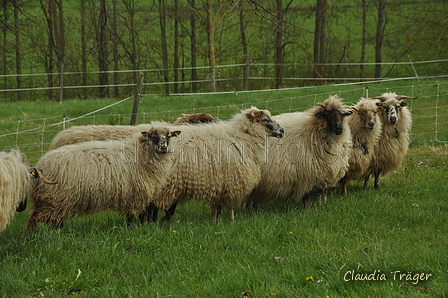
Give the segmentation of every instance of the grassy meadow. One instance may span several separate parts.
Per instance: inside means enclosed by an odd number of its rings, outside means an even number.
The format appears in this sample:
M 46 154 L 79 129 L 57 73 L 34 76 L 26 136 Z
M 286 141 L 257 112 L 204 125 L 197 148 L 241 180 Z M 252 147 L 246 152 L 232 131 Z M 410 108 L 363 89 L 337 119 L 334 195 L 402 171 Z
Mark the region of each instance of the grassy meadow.
M 315 204 L 306 211 L 297 203 L 288 200 L 271 202 L 254 211 L 237 209 L 235 221 L 231 223 L 225 215 L 214 225 L 210 219 L 207 205 L 193 201 L 179 207 L 171 222 L 127 227 L 125 218 L 114 212 L 76 217 L 66 221 L 62 229 L 52 229 L 40 224 L 35 233 L 25 233 L 24 229 L 30 208 L 16 216 L 6 230 L 0 234 L 0 297 L 309 297 L 448 297 L 448 183 L 448 145 L 437 141 L 448 141 L 447 118 L 447 82 L 429 81 L 369 84 L 369 96 L 376 96 L 389 90 L 408 95 L 422 94 L 420 98 L 409 104 L 414 117 L 411 147 L 401 170 L 382 177 L 380 190 L 364 190 L 361 183 L 350 183 L 348 196 L 341 196 L 339 189 L 332 188 L 324 205 Z M 366 92 L 364 86 L 350 85 L 250 93 L 233 93 L 217 95 L 193 95 L 181 97 L 144 97 L 140 106 L 139 123 L 155 120 L 174 121 L 181 113 L 208 112 L 224 120 L 240 109 L 253 105 L 271 110 L 273 114 L 303 110 L 335 93 L 344 98 L 347 103 L 355 103 Z M 47 126 L 61 121 L 62 115 L 72 119 L 118 101 L 110 99 L 81 101 L 0 103 L 0 135 L 0 150 L 20 147 L 34 164 L 45 151 L 53 136 L 62 129 L 62 124 Z M 95 124 L 129 124 L 132 99 L 93 115 L 70 122 L 65 125 Z

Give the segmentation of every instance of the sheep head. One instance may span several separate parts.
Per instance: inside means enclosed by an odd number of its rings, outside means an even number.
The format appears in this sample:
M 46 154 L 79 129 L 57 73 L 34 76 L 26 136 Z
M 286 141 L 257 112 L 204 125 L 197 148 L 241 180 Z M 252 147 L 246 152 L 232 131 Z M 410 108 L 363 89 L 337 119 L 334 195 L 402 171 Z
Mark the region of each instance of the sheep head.
M 171 131 L 167 128 L 163 127 L 152 127 L 149 131 L 145 131 L 141 132 L 143 138 L 142 142 L 148 142 L 148 145 L 151 144 L 155 145 L 156 152 L 159 153 L 167 153 L 171 137 L 175 137 L 179 135 L 182 131 Z
M 381 112 L 382 108 L 382 102 L 375 102 L 371 100 L 367 99 L 361 99 L 355 107 L 352 107 L 352 109 L 355 113 L 357 117 L 359 117 L 361 123 L 363 123 L 365 128 L 369 130 L 373 130 L 378 119 L 378 112 Z
M 354 112 L 347 107 L 347 106 L 343 104 L 337 96 L 332 96 L 326 100 L 322 103 L 317 103 L 317 112 L 314 114 L 317 118 L 325 120 L 327 126 L 327 130 L 333 132 L 337 135 L 341 135 L 343 132 L 343 118 L 352 114 Z
M 399 119 L 399 112 L 402 107 L 407 107 L 408 103 L 401 100 L 406 99 L 415 99 L 419 98 L 420 94 L 414 97 L 410 97 L 405 95 L 398 95 L 393 92 L 391 93 L 384 93 L 380 96 L 371 98 L 369 99 L 377 99 L 381 101 L 382 105 L 382 115 L 383 119 L 387 119 L 388 122 L 393 125 L 397 123 Z
M 284 130 L 277 121 L 273 120 L 269 111 L 265 110 L 260 110 L 254 107 L 252 107 L 252 108 L 246 111 L 246 116 L 251 122 L 255 123 L 259 123 L 263 125 L 266 129 L 268 136 L 279 138 L 283 137 L 284 133 Z

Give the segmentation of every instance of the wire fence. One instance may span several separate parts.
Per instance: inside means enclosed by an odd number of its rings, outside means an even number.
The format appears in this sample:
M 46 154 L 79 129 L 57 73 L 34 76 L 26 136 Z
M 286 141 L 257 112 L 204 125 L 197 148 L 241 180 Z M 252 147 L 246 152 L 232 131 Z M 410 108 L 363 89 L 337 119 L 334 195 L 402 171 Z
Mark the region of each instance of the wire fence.
M 413 79 L 405 78 L 389 80 L 389 85 L 377 81 L 367 82 L 357 82 L 314 87 L 287 88 L 279 90 L 266 89 L 262 90 L 240 91 L 193 94 L 180 94 L 168 97 L 150 94 L 142 94 L 138 123 L 146 123 L 155 120 L 173 121 L 184 113 L 192 113 L 205 112 L 224 120 L 240 110 L 254 105 L 260 108 L 269 109 L 273 115 L 289 112 L 302 111 L 324 100 L 330 95 L 337 94 L 349 104 L 354 104 L 362 97 L 371 97 L 380 95 L 385 92 L 394 92 L 411 96 L 421 94 L 420 98 L 409 102 L 409 108 L 413 116 L 413 123 L 411 135 L 412 144 L 443 144 L 448 142 L 448 81 L 445 76 L 437 76 L 430 79 L 426 78 Z M 48 150 L 48 146 L 55 135 L 60 131 L 74 125 L 103 124 L 111 124 L 128 125 L 131 114 L 131 105 L 133 97 L 127 97 L 87 113 L 71 117 L 63 116 L 0 122 L 0 151 L 6 151 L 15 148 L 20 148 L 29 158 L 33 164 Z M 121 112 L 117 113 L 113 112 L 119 108 Z M 126 105 L 125 109 L 121 108 Z

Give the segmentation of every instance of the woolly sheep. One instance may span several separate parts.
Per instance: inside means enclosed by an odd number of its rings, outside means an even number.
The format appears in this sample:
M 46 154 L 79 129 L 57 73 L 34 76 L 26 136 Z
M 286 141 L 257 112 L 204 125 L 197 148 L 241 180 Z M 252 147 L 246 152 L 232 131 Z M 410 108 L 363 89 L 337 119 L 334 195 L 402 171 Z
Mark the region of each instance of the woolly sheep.
M 231 119 L 225 122 L 221 121 L 204 125 L 182 125 L 177 128 L 182 131 L 181 137 L 174 141 L 177 148 L 181 149 L 173 156 L 173 169 L 167 183 L 158 197 L 154 202 L 157 208 L 171 208 L 167 216 L 172 215 L 178 203 L 183 203 L 190 199 L 194 199 L 206 202 L 210 207 L 211 218 L 215 223 L 223 207 L 228 209 L 231 221 L 234 217 L 234 209 L 242 204 L 244 200 L 259 182 L 261 177 L 259 163 L 262 159 L 267 136 L 282 137 L 284 133 L 283 129 L 277 122 L 272 120 L 270 112 L 266 110 L 259 110 L 254 106 L 236 115 Z
M 381 111 L 381 102 L 368 99 L 362 99 L 352 108 L 354 112 L 348 119 L 348 123 L 350 128 L 352 141 L 353 143 L 349 160 L 349 168 L 344 177 L 340 180 L 343 194 L 347 196 L 347 183 L 351 180 L 362 180 L 367 170 L 370 166 L 374 153 L 374 146 L 378 143 L 378 139 L 381 133 L 381 128 L 382 124 L 377 113 Z
M 32 186 L 30 170 L 30 166 L 24 154 L 23 154 L 18 150 L 13 150 L 10 152 L 0 152 L 0 232 L 4 231 L 14 216 L 14 212 L 17 211 L 22 212 L 26 207 L 26 200 L 30 193 Z
M 204 113 L 199 113 L 195 114 L 182 114 L 182 117 L 177 118 L 177 120 L 172 124 L 174 125 L 189 124 L 196 124 L 211 123 L 216 122 L 215 118 L 212 115 Z
M 410 97 L 403 95 L 398 95 L 395 93 L 385 93 L 380 96 L 372 98 L 374 100 L 381 100 L 382 104 L 382 111 L 380 115 L 380 119 L 382 123 L 382 132 L 375 149 L 375 153 L 370 167 L 365 176 L 364 183 L 366 189 L 370 175 L 374 175 L 374 188 L 379 189 L 379 176 L 383 175 L 400 168 L 403 158 L 406 156 L 409 145 L 409 134 L 412 124 L 411 114 L 407 107 L 408 104 L 401 100 L 406 99 L 415 99 L 420 96 Z
M 353 113 L 337 96 L 330 96 L 327 100 L 303 112 L 289 113 L 272 117 L 285 129 L 285 137 L 281 140 L 274 140 L 269 143 L 268 159 L 261 163 L 261 172 L 262 178 L 260 183 L 251 194 L 247 204 L 248 207 L 255 206 L 264 201 L 290 196 L 296 201 L 302 201 L 304 208 L 308 207 L 309 194 L 315 187 L 324 189 L 324 195 L 327 186 L 335 185 L 345 174 L 348 167 L 348 159 L 350 151 L 350 130 L 346 118 Z
M 149 124 L 141 124 L 136 126 L 124 125 L 97 125 L 73 126 L 58 133 L 53 139 L 48 150 L 53 150 L 62 146 L 67 145 L 90 141 L 117 140 L 132 136 L 133 134 L 150 129 L 151 125 Z M 211 115 L 202 113 L 196 114 L 184 114 L 176 120 L 175 125 L 186 123 L 206 123 L 215 121 Z
M 160 191 L 169 173 L 171 154 L 167 154 L 170 138 L 178 135 L 180 131 L 171 131 L 164 127 L 155 127 L 122 141 L 115 140 L 87 142 L 64 146 L 48 152 L 41 157 L 36 167 L 49 178 L 59 182 L 56 186 L 42 183 L 40 179 L 36 179 L 32 195 L 33 205 L 27 224 L 27 230 L 34 230 L 38 222 L 42 222 L 57 226 L 61 225 L 64 220 L 70 218 L 76 214 L 89 214 L 111 209 L 127 215 L 129 220 L 133 215 L 142 211 Z

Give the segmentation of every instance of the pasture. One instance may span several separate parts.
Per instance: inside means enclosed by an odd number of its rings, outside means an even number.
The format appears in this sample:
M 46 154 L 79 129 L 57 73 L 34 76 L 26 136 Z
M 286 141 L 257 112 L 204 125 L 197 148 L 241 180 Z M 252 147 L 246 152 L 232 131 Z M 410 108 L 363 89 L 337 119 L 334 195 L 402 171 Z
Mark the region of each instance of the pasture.
M 0 237 L 0 297 L 308 297 L 448 297 L 448 200 L 448 175 L 447 82 L 425 81 L 375 83 L 368 86 L 369 96 L 376 96 L 389 90 L 401 94 L 422 96 L 409 104 L 414 117 L 411 147 L 400 170 L 380 179 L 381 190 L 364 190 L 361 183 L 350 182 L 348 196 L 342 196 L 339 188 L 331 188 L 326 204 L 316 204 L 304 211 L 301 205 L 288 200 L 271 202 L 254 211 L 237 209 L 235 221 L 231 223 L 225 215 L 214 225 L 210 219 L 207 205 L 192 201 L 179 207 L 171 222 L 127 227 L 125 218 L 113 212 L 78 217 L 68 220 L 62 229 L 52 229 L 40 224 L 35 233 L 23 232 L 30 209 L 18 214 Z M 191 95 L 183 97 L 143 97 L 138 123 L 164 119 L 171 122 L 183 113 L 206 112 L 223 119 L 250 105 L 269 109 L 274 114 L 303 110 L 327 98 L 329 94 L 338 94 L 349 103 L 355 103 L 366 91 L 363 86 L 331 86 L 253 93 L 233 93 L 214 95 Z M 72 100 L 62 104 L 51 102 L 2 102 L 0 110 L 1 127 L 0 148 L 6 150 L 19 146 L 35 164 L 63 124 L 48 126 L 61 121 L 62 114 L 71 120 L 117 101 L 115 100 Z M 98 113 L 69 122 L 64 125 L 97 124 L 128 124 L 132 104 L 130 100 Z

